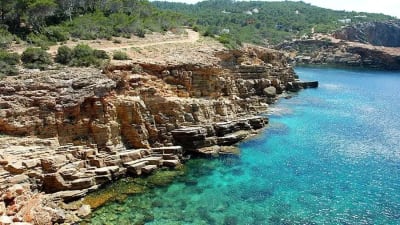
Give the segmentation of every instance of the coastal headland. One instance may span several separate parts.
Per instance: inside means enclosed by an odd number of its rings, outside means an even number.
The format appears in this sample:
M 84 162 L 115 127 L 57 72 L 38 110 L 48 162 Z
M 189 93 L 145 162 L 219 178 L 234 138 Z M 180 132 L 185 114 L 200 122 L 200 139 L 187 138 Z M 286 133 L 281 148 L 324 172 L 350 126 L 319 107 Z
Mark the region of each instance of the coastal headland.
M 189 29 L 185 35 L 171 36 L 172 40 L 161 40 L 123 47 L 132 60 L 112 61 L 102 70 L 95 68 L 58 67 L 45 71 L 22 69 L 18 76 L 8 77 L 0 81 L 0 135 L 0 174 L 1 196 L 0 211 L 4 221 L 24 222 L 38 224 L 73 223 L 90 214 L 90 206 L 83 204 L 73 207 L 66 203 L 80 199 L 87 194 L 123 177 L 151 174 L 159 168 L 175 168 L 181 165 L 183 157 L 192 154 L 209 155 L 234 154 L 238 151 L 233 145 L 263 128 L 268 122 L 268 118 L 259 115 L 266 112 L 269 104 L 273 103 L 279 95 L 287 91 L 296 91 L 310 85 L 298 81 L 292 67 L 284 53 L 279 51 L 250 45 L 238 50 L 229 50 L 214 40 L 200 37 Z

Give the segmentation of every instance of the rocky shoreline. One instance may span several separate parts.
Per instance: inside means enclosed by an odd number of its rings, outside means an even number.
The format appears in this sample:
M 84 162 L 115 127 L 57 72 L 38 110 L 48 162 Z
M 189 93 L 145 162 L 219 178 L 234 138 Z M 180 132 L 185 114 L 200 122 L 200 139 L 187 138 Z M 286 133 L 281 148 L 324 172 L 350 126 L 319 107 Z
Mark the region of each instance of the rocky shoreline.
M 336 66 L 350 68 L 358 68 L 387 70 L 391 71 L 400 70 L 400 39 L 398 38 L 400 33 L 400 22 L 398 20 L 394 21 L 362 23 L 344 27 L 343 29 L 336 31 L 331 35 L 314 34 L 311 38 L 303 40 L 295 40 L 291 42 L 285 42 L 275 47 L 276 49 L 287 52 L 292 64 L 303 65 L 319 65 Z
M 280 50 L 289 52 L 292 64 L 299 65 L 320 65 L 350 68 L 361 68 L 370 69 L 387 70 L 391 71 L 400 70 L 400 51 L 395 48 L 376 47 L 366 44 L 343 42 L 345 41 L 335 42 L 328 40 L 316 39 L 314 40 L 301 40 L 284 43 L 276 48 Z
M 0 184 L 1 188 L 0 209 L 0 222 L 4 224 L 71 224 L 90 214 L 90 206 L 83 204 L 78 207 L 72 207 L 66 203 L 79 199 L 105 185 L 126 176 L 139 176 L 143 174 L 152 174 L 157 168 L 175 168 L 181 165 L 183 156 L 194 154 L 208 155 L 233 154 L 237 151 L 232 145 L 255 133 L 268 123 L 268 119 L 258 115 L 266 111 L 279 95 L 287 91 L 297 91 L 302 88 L 315 87 L 318 83 L 306 83 L 298 81 L 283 52 L 257 47 L 248 47 L 241 50 L 223 51 L 216 52 L 214 57 L 217 64 L 188 63 L 161 64 L 143 63 L 126 63 L 112 64 L 102 71 L 95 69 L 70 68 L 48 71 L 26 71 L 15 77 L 8 77 L 0 82 Z

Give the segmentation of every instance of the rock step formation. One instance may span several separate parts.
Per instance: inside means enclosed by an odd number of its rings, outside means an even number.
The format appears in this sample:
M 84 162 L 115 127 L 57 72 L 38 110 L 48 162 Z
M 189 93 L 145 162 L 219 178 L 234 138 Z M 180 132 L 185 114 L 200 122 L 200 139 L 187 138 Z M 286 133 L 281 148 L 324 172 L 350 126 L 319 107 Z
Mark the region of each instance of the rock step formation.
M 184 154 L 237 154 L 237 149 L 231 146 L 262 128 L 268 123 L 268 119 L 257 115 L 268 110 L 268 105 L 276 100 L 279 94 L 288 89 L 289 82 L 295 82 L 295 75 L 293 69 L 287 62 L 287 57 L 279 51 L 252 46 L 237 50 L 226 50 L 216 53 L 211 64 L 196 63 L 196 61 L 179 64 L 135 63 L 119 65 L 110 65 L 102 71 L 91 68 L 68 68 L 63 70 L 39 71 L 25 70 L 18 76 L 6 78 L 0 81 L 0 141 L 0 185 L 6 193 L 16 185 L 23 185 L 28 195 L 40 194 L 52 202 L 56 199 L 67 202 L 81 197 L 105 184 L 127 175 L 134 176 L 151 173 L 159 167 L 178 167 Z M 49 217 L 61 224 L 68 219 L 64 218 Z M 6 208 L 15 207 L 3 198 L 0 202 L 4 202 Z M 58 206 L 54 203 L 50 208 L 58 210 Z M 86 214 L 86 208 L 82 208 L 80 215 Z M 41 210 L 50 214 L 51 210 Z
M 34 215 L 39 210 L 46 214 L 43 219 L 52 219 L 55 212 L 62 212 L 58 205 L 53 205 L 51 209 L 44 205 L 47 202 L 54 202 L 61 201 L 68 202 L 82 198 L 88 193 L 97 189 L 103 185 L 125 176 L 129 175 L 137 176 L 143 174 L 149 174 L 162 167 L 173 168 L 181 164 L 182 154 L 182 147 L 178 146 L 161 147 L 152 149 L 143 149 L 123 150 L 112 152 L 99 152 L 97 148 L 93 148 L 86 146 L 74 146 L 70 144 L 65 146 L 61 146 L 55 149 L 46 149 L 47 155 L 42 152 L 36 156 L 40 158 L 35 158 L 35 154 L 27 154 L 22 149 L 11 157 L 1 154 L 4 163 L 0 170 L 0 179 L 1 183 L 0 196 L 0 216 L 5 215 L 4 219 L 10 219 L 14 221 L 30 221 L 34 223 L 34 219 L 24 218 L 19 214 Z M 45 197 L 38 197 L 38 205 L 27 209 L 23 207 L 29 205 L 39 193 L 31 192 L 31 190 L 41 190 L 50 194 Z M 28 199 L 23 202 L 14 201 L 18 198 Z M 64 214 L 63 220 L 66 219 Z
M 264 127 L 268 123 L 268 119 L 264 117 L 258 116 L 254 116 L 249 118 L 245 118 L 238 120 L 223 122 L 216 123 L 208 126 L 200 127 L 186 127 L 173 130 L 172 134 L 176 144 L 181 146 L 189 151 L 200 153 L 204 153 L 204 151 L 199 151 L 200 149 L 204 149 L 205 147 L 218 146 L 225 146 L 234 144 L 244 139 L 248 136 L 252 134 L 252 131 L 257 130 Z
M 36 158 L 29 154 L 29 161 L 24 156 L 24 152 L 20 155 L 13 155 L 14 157 L 7 162 L 0 174 L 0 179 L 7 182 L 2 183 L 4 190 L 11 185 L 22 183 L 31 182 L 29 185 L 35 185 L 34 189 L 43 190 L 49 193 L 72 190 L 82 190 L 86 189 L 89 191 L 95 190 L 100 186 L 126 175 L 127 172 L 132 172 L 132 168 L 140 170 L 130 175 L 140 175 L 142 168 L 148 165 L 154 165 L 157 167 L 145 167 L 146 173 L 162 166 L 166 160 L 165 166 L 169 167 L 173 166 L 171 160 L 176 161 L 175 165 L 178 165 L 182 156 L 182 148 L 179 146 L 174 146 L 163 148 L 154 148 L 154 156 L 152 149 L 143 149 L 127 150 L 118 152 L 106 153 L 99 153 L 97 149 L 86 147 L 88 146 L 76 146 L 68 145 L 60 147 L 53 152 L 52 156 Z M 70 200 L 72 196 L 64 196 Z

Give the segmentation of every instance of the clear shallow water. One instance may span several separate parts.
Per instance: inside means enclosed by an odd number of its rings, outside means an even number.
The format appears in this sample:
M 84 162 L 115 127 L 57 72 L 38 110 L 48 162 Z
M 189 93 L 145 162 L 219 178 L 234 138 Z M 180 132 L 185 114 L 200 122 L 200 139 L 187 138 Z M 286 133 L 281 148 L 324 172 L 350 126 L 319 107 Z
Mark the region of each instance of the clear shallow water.
M 228 158 L 213 160 L 191 160 L 187 165 L 187 173 L 172 184 L 166 187 L 152 189 L 147 193 L 129 197 L 123 202 L 109 204 L 96 211 L 90 223 L 95 224 L 226 224 L 394 224 L 400 224 L 400 73 L 395 73 L 325 69 L 298 68 L 297 72 L 303 80 L 320 80 L 320 88 L 302 91 L 295 98 L 282 100 L 274 107 L 274 111 L 270 118 L 270 127 L 259 136 L 240 145 L 243 154 L 238 158 Z

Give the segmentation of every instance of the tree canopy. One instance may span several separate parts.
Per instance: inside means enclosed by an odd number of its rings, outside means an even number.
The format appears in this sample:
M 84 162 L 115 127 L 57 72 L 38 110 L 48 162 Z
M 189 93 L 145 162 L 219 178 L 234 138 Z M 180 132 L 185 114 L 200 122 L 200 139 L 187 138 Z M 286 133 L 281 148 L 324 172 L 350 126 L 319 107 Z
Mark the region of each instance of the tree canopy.
M 124 36 L 129 37 L 133 34 L 142 37 L 149 31 L 163 32 L 181 26 L 189 26 L 200 31 L 205 35 L 214 37 L 228 46 L 234 47 L 243 42 L 259 44 L 274 44 L 282 41 L 309 35 L 313 32 L 321 32 L 326 33 L 346 25 L 359 22 L 388 20 L 395 18 L 381 14 L 362 13 L 330 10 L 318 7 L 302 2 L 283 1 L 279 2 L 220 0 L 208 0 L 192 5 L 183 3 L 157 2 L 150 2 L 146 0 L 0 0 L 0 33 L 4 34 L 0 39 L 0 46 L 7 46 L 16 37 L 38 46 L 45 47 L 57 41 L 66 41 L 69 37 L 83 39 L 110 38 L 114 36 Z
M 389 20 L 395 18 L 381 14 L 362 13 L 354 12 L 338 11 L 317 7 L 303 2 L 285 1 L 275 2 L 253 1 L 215 0 L 209 0 L 200 2 L 196 4 L 174 3 L 162 1 L 152 2 L 156 7 L 162 10 L 168 10 L 174 12 L 178 12 L 192 18 L 196 25 L 207 35 L 216 35 L 226 39 L 232 39 L 236 42 L 247 42 L 261 44 L 268 43 L 277 43 L 287 39 L 298 38 L 309 35 L 313 32 L 317 32 L 328 33 L 345 25 L 361 22 Z

